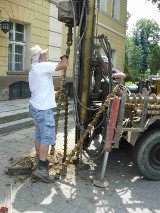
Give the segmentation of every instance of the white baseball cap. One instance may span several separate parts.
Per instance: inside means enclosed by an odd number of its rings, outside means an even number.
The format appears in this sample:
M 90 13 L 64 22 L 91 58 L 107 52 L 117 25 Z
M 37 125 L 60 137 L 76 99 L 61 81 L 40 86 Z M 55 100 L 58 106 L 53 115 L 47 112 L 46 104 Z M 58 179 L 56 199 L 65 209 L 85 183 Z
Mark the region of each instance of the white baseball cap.
M 106 56 L 101 56 L 104 62 L 108 63 L 108 57 Z
M 34 46 L 30 49 L 31 53 L 31 63 L 33 64 L 39 62 L 39 58 L 40 54 L 42 54 L 47 53 L 48 49 L 43 50 L 39 45 L 36 45 Z
M 39 45 L 36 45 L 34 46 L 30 49 L 31 53 L 31 57 L 32 57 L 38 54 L 42 54 L 47 53 L 48 49 L 43 50 Z

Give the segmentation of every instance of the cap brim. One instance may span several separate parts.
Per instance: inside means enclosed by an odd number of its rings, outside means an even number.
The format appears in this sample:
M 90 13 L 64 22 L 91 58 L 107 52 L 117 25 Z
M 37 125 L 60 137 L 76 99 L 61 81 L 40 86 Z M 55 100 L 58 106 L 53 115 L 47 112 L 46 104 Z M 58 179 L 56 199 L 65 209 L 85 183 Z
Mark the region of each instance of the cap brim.
M 48 49 L 44 49 L 46 50 L 41 50 L 40 54 L 43 54 L 48 52 Z

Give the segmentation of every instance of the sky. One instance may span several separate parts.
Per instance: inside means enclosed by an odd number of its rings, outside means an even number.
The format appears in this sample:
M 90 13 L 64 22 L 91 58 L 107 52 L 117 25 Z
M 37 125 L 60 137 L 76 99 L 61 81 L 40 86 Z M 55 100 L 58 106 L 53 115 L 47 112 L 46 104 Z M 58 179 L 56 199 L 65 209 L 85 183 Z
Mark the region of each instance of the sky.
M 144 18 L 148 19 L 152 19 L 155 20 L 160 26 L 160 11 L 158 11 L 157 7 L 150 2 L 149 2 L 145 0 L 126 0 L 128 1 L 127 10 L 131 15 L 131 16 L 128 22 L 128 27 L 127 34 L 131 34 L 130 33 L 135 24 L 137 20 Z

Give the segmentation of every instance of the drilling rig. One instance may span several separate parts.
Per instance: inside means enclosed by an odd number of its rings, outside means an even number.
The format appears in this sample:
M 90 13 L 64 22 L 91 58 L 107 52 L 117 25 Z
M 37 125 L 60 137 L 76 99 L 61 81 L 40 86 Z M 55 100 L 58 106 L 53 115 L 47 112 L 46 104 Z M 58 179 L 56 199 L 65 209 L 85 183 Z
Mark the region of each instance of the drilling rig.
M 124 139 L 133 146 L 133 152 L 134 160 L 138 167 L 142 175 L 151 180 L 160 180 L 160 99 L 160 95 L 151 92 L 150 87 L 142 92 L 144 93 L 133 94 L 123 85 L 116 81 L 112 77 L 112 63 L 110 43 L 106 34 L 98 35 L 95 32 L 95 0 L 71 0 L 69 1 L 61 1 L 58 5 L 58 20 L 64 23 L 68 30 L 68 37 L 74 42 L 73 79 L 73 87 L 76 118 L 76 129 L 75 148 L 70 157 L 76 154 L 77 158 L 80 158 L 81 153 L 85 151 L 87 154 L 94 138 L 100 135 L 101 137 L 99 156 L 103 153 L 104 157 L 101 175 L 101 182 L 104 178 L 109 152 L 115 148 L 119 148 L 121 139 Z M 97 42 L 103 49 L 104 53 L 108 59 L 109 66 L 107 68 L 96 45 Z M 98 185 L 100 183 L 94 182 Z

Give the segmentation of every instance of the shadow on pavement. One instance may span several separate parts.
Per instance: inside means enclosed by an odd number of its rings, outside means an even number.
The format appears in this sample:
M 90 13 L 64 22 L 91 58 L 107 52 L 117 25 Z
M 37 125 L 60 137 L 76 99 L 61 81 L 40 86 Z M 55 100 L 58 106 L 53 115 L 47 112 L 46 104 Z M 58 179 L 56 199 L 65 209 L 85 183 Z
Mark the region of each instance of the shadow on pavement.
M 109 183 L 109 188 L 99 188 L 93 185 L 92 184 L 93 180 L 100 177 L 101 169 L 103 160 L 103 156 L 93 162 L 85 158 L 82 164 L 77 165 L 71 164 L 68 166 L 66 176 L 63 176 L 53 184 L 46 184 L 41 182 L 33 183 L 28 181 L 19 188 L 15 196 L 14 205 L 15 213 L 18 212 L 57 213 L 102 213 L 106 212 L 115 213 L 128 213 L 126 212 L 135 213 L 151 213 L 149 212 L 160 213 L 160 198 L 159 196 L 160 186 L 159 182 L 149 181 L 140 176 L 137 169 L 134 165 L 132 157 L 132 149 L 129 148 L 114 150 L 110 153 L 105 176 Z

